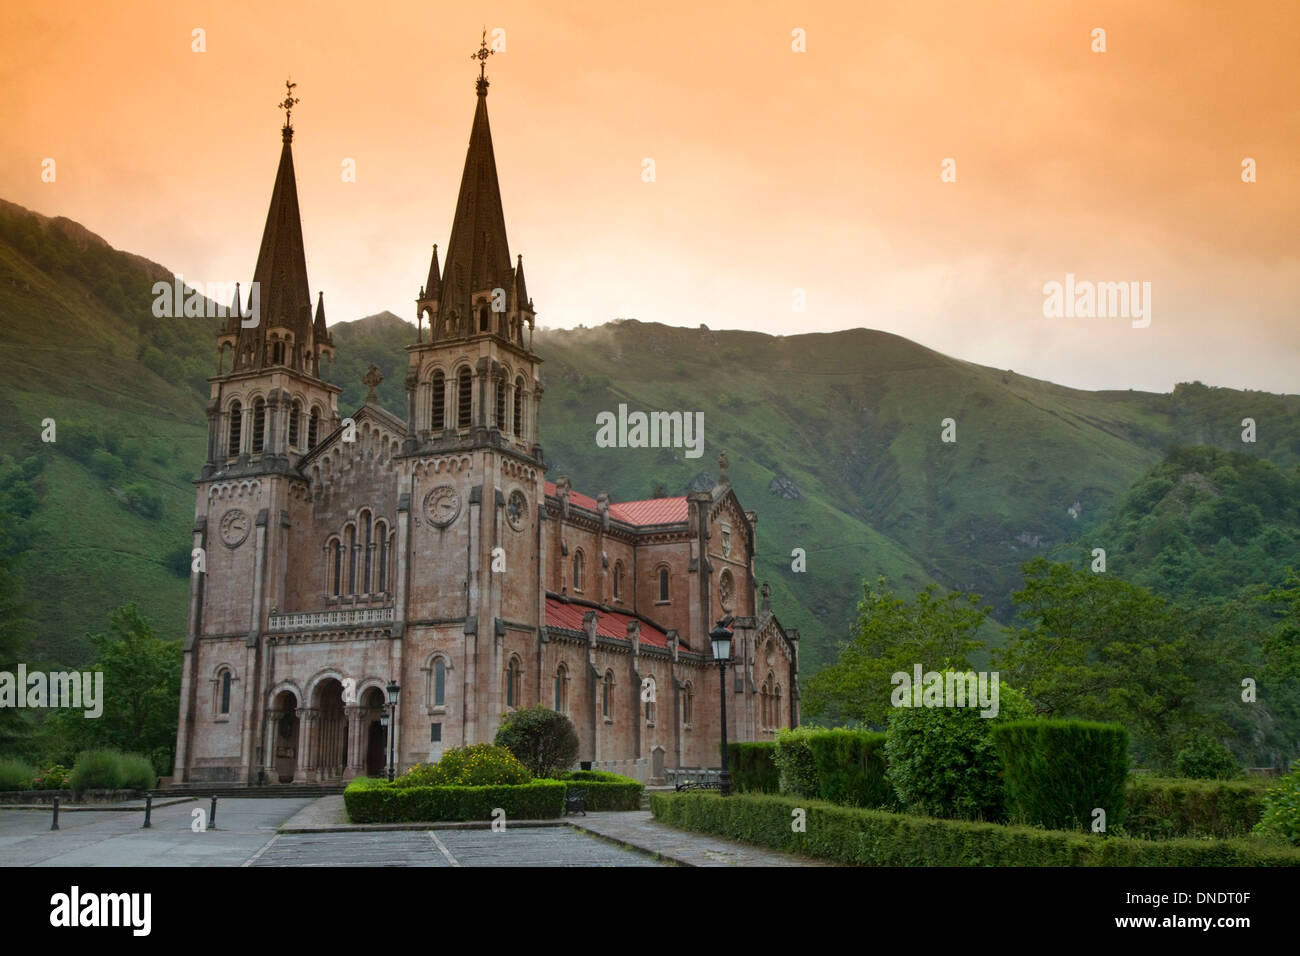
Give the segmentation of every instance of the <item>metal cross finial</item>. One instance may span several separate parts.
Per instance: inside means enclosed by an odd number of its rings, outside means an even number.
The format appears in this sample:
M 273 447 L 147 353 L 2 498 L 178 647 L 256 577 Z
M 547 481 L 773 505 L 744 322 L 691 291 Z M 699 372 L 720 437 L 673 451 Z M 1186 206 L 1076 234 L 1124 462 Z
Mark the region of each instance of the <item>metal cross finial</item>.
M 487 58 L 494 54 L 494 50 L 489 49 L 486 39 L 486 28 L 484 28 L 481 43 L 479 50 L 472 54 L 470 58 L 479 60 L 480 64 L 480 81 L 485 80 L 485 63 Z
M 279 104 L 279 108 L 286 110 L 286 117 L 285 124 L 286 128 L 291 127 L 291 111 L 294 106 L 299 103 L 299 99 L 293 96 L 293 91 L 297 84 L 286 79 L 286 98 Z

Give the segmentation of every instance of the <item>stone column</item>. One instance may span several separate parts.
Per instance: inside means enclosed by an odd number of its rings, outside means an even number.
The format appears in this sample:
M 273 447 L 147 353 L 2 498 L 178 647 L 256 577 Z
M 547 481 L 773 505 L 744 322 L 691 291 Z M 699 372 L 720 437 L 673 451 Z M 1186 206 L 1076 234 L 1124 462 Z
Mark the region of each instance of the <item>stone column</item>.
M 363 766 L 363 743 L 361 739 L 361 732 L 363 721 L 363 708 L 356 704 L 345 705 L 348 732 L 347 737 L 347 756 L 344 780 L 348 781 L 362 774 Z
M 298 711 L 299 721 L 299 736 L 294 783 L 304 783 L 315 782 L 314 739 L 317 711 L 313 708 L 303 708 Z
M 267 784 L 278 784 L 278 773 L 276 769 L 276 752 L 280 722 L 285 714 L 280 708 L 272 707 L 266 710 L 263 761 L 263 768 Z

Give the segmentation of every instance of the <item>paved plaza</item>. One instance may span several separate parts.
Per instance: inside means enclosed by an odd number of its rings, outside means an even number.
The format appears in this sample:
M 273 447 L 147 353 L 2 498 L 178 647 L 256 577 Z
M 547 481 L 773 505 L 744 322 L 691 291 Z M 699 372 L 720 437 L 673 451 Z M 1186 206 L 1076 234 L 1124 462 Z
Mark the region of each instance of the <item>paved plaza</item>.
M 559 821 L 518 821 L 497 832 L 477 824 L 352 826 L 346 822 L 341 795 L 318 798 L 228 798 L 218 801 L 217 826 L 198 833 L 192 827 L 195 809 L 208 810 L 209 801 L 187 800 L 153 808 L 151 829 L 142 829 L 143 809 L 61 811 L 59 831 L 50 831 L 51 811 L 0 808 L 0 866 L 136 867 L 161 866 L 351 867 L 356 866 L 481 867 L 553 866 L 561 867 L 684 866 L 818 866 L 815 861 L 670 827 L 655 822 L 648 811 L 592 813 Z

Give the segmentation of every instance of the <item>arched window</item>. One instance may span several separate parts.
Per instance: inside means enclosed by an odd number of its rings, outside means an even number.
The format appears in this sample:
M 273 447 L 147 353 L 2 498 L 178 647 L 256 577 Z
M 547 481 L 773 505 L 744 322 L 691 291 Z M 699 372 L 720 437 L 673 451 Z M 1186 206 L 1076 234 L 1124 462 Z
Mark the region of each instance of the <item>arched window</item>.
M 647 724 L 652 725 L 655 723 L 656 713 L 657 707 L 656 706 L 655 681 L 653 677 L 647 677 L 643 692 L 645 708 L 645 719 Z
M 277 338 L 273 341 L 272 352 L 272 364 L 283 364 L 285 356 L 285 345 L 284 341 Z
M 614 676 L 612 670 L 607 670 L 602 684 L 602 696 L 601 700 L 602 712 L 602 716 L 607 719 L 611 719 L 612 709 L 612 701 L 614 681 Z
M 509 662 L 506 675 L 507 707 L 520 707 L 522 666 L 518 658 L 512 656 Z
M 446 409 L 445 376 L 441 370 L 436 370 L 433 375 L 431 382 L 431 430 L 436 433 L 442 431 L 446 425 Z
M 335 598 L 340 596 L 341 587 L 342 545 L 340 540 L 335 538 L 330 546 L 330 556 L 332 564 L 332 593 Z
M 623 565 L 621 561 L 616 561 L 613 573 L 613 596 L 615 600 L 621 600 L 622 594 Z
M 290 416 L 288 426 L 288 440 L 290 447 L 297 448 L 299 444 L 300 430 L 300 420 L 302 412 L 301 401 L 295 400 L 292 404 L 290 411 Z
M 659 593 L 658 602 L 667 602 L 670 600 L 669 593 L 669 569 L 666 567 L 660 567 L 658 574 L 658 589 Z
M 773 727 L 777 727 L 781 726 L 783 722 L 783 718 L 781 706 L 782 694 L 780 684 L 774 686 L 773 703 Z
M 309 450 L 315 447 L 318 439 L 319 419 L 319 413 L 318 409 L 313 407 L 310 413 L 308 424 L 307 446 Z
M 356 531 L 355 527 L 350 525 L 347 529 L 346 549 L 348 566 L 347 587 L 347 593 L 354 596 L 357 592 L 356 585 L 357 562 Z
M 389 531 L 385 522 L 378 522 L 376 526 L 379 543 L 378 580 L 376 591 L 380 593 L 386 593 L 388 589 L 389 539 Z
M 573 562 L 573 578 L 572 583 L 574 591 L 583 591 L 584 560 L 582 551 L 579 549 L 574 551 Z
M 238 401 L 234 401 L 230 407 L 230 418 L 228 448 L 228 456 L 233 457 L 240 453 L 242 430 L 242 404 Z
M 505 420 L 506 410 L 506 386 L 503 378 L 498 378 L 496 385 L 495 406 L 496 419 L 495 424 L 498 429 L 502 431 L 506 431 L 506 424 Z
M 265 433 L 265 401 L 259 398 L 254 401 L 253 410 L 252 452 L 256 454 L 263 452 Z
M 566 665 L 562 662 L 557 669 L 555 677 L 554 695 L 555 703 L 554 709 L 559 713 L 568 713 L 568 701 L 567 697 L 568 673 Z
M 366 511 L 363 515 L 362 523 L 364 546 L 362 589 L 361 593 L 370 594 L 371 589 L 373 557 L 372 518 L 370 511 Z
M 446 661 L 440 657 L 435 660 L 433 679 L 433 692 L 432 697 L 434 706 L 445 706 Z
M 471 421 L 472 404 L 471 375 L 468 367 L 462 367 L 459 371 L 457 377 L 457 428 L 469 428 Z
M 769 673 L 762 686 L 761 693 L 761 723 L 763 728 L 769 728 L 773 725 L 772 716 L 772 675 Z
M 219 713 L 225 715 L 230 714 L 231 694 L 233 676 L 231 670 L 224 670 L 221 676 L 220 683 L 220 698 Z
M 687 681 L 682 690 L 682 720 L 684 726 L 690 727 L 692 723 L 693 713 L 693 684 Z
M 524 380 L 521 375 L 515 378 L 513 402 L 513 431 L 516 436 L 523 437 L 524 433 Z
M 480 304 L 478 312 L 479 318 L 479 332 L 490 332 L 490 314 L 486 304 Z

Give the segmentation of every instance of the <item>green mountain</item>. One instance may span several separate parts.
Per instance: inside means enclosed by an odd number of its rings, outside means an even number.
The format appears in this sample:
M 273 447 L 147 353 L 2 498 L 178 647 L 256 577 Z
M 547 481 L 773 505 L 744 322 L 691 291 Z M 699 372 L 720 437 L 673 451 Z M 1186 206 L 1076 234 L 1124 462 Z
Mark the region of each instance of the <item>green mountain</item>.
M 716 476 L 718 452 L 728 451 L 730 477 L 746 507 L 758 512 L 759 578 L 769 580 L 781 620 L 802 630 L 803 667 L 810 672 L 830 659 L 853 618 L 863 578 L 884 574 L 905 592 L 931 582 L 980 591 L 1004 618 L 1022 561 L 1084 537 L 1116 512 L 1119 501 L 1172 444 L 1205 444 L 1292 469 L 1300 458 L 1300 398 L 1181 384 L 1172 394 L 1080 391 L 954 359 L 888 333 L 866 330 L 778 337 L 748 332 L 683 329 L 619 319 L 594 329 L 538 332 L 534 346 L 543 359 L 542 440 L 551 478 L 567 473 L 581 492 L 609 491 L 616 501 L 650 496 L 660 484 L 671 494 Z M 26 593 L 33 607 L 33 658 L 72 664 L 86 660 L 85 632 L 102 629 L 109 608 L 135 600 L 162 636 L 181 634 L 188 595 L 186 560 L 193 504 L 192 480 L 203 459 L 207 382 L 215 370 L 214 319 L 157 319 L 151 312 L 153 282 L 172 278 L 163 266 L 115 250 L 71 220 L 46 218 L 0 203 L 0 401 L 0 464 L 34 503 L 24 523 Z M 344 388 L 340 409 L 357 408 L 365 392 L 359 380 L 372 362 L 386 376 L 377 393 L 387 408 L 405 417 L 405 345 L 414 340 L 414 325 L 387 313 L 330 326 L 339 352 L 331 377 Z M 622 403 L 634 409 L 704 412 L 704 455 L 686 459 L 683 449 L 597 448 L 595 416 Z M 1243 417 L 1257 421 L 1259 442 L 1245 446 L 1240 439 Z M 45 418 L 58 422 L 56 443 L 40 441 Z M 956 443 L 941 442 L 942 421 L 956 421 Z M 806 572 L 791 570 L 795 548 L 806 554 Z

